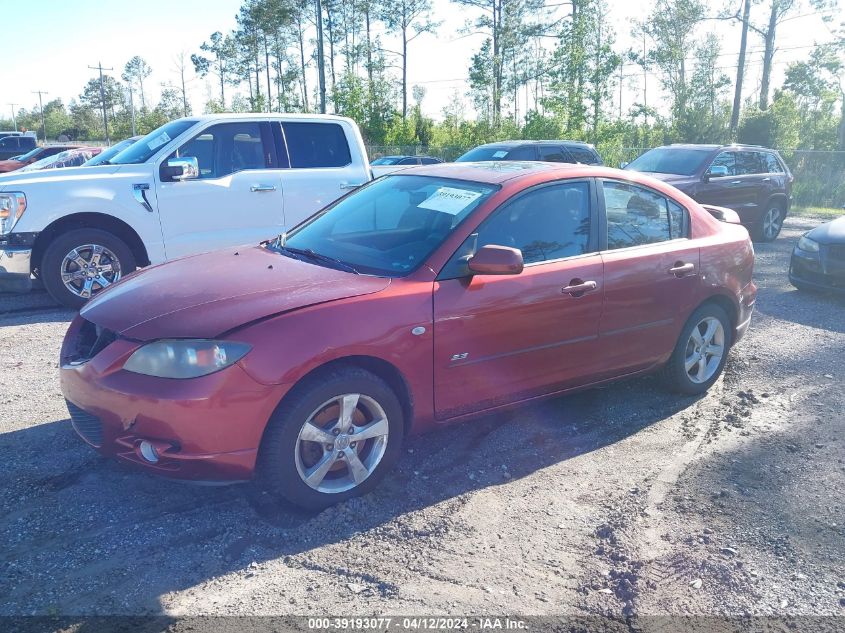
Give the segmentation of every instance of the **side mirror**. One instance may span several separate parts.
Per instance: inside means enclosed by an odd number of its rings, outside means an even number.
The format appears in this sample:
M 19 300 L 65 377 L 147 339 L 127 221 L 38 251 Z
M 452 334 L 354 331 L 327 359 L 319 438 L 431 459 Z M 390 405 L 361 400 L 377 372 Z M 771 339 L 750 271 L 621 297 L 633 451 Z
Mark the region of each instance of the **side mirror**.
M 704 175 L 704 180 L 707 181 L 711 178 L 718 177 L 726 177 L 729 175 L 727 167 L 722 165 L 715 165 L 710 167 L 708 171 Z
M 197 158 L 193 157 L 184 157 L 182 158 L 171 158 L 162 166 L 161 173 L 162 178 L 175 181 L 181 181 L 199 178 L 199 167 Z
M 624 161 L 619 164 L 619 169 L 625 169 L 629 163 L 630 162 Z
M 490 275 L 513 275 L 520 274 L 524 268 L 523 256 L 520 250 L 509 247 L 494 245 L 487 245 L 480 249 L 468 260 L 467 265 L 471 273 Z

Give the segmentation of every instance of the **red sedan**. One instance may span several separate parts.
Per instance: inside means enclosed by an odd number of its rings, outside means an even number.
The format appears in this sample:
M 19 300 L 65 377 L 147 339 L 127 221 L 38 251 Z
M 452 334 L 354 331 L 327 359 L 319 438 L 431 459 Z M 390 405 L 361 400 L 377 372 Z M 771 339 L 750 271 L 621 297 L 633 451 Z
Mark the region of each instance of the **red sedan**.
M 706 391 L 719 377 L 730 349 L 748 328 L 757 292 L 752 277 L 754 254 L 747 232 L 730 211 L 708 210 L 669 185 L 635 173 L 580 165 L 504 162 L 418 167 L 371 182 L 271 242 L 180 259 L 130 276 L 94 298 L 71 324 L 61 352 L 61 382 L 76 432 L 97 450 L 163 475 L 192 480 L 241 481 L 257 477 L 269 490 L 305 507 L 321 507 L 371 490 L 397 460 L 405 435 L 531 400 L 660 369 L 668 387 L 688 395 Z

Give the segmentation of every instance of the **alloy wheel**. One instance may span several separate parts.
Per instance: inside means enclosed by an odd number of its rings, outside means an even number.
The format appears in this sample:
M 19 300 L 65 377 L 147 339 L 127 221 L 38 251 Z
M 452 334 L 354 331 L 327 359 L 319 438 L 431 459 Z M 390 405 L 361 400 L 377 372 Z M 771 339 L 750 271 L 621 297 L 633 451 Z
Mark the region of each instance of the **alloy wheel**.
M 782 214 L 780 208 L 774 207 L 767 211 L 763 219 L 763 231 L 764 237 L 768 240 L 773 240 L 778 234 L 780 230 L 782 221 Z
M 724 328 L 720 320 L 712 316 L 708 316 L 701 320 L 693 329 L 687 342 L 684 365 L 688 377 L 691 382 L 698 384 L 704 383 L 711 379 L 718 370 L 725 351 L 725 333 Z
M 305 484 L 318 492 L 331 494 L 343 492 L 355 488 L 370 476 L 382 461 L 387 447 L 389 428 L 387 416 L 382 406 L 371 397 L 357 393 L 338 395 L 325 402 L 309 415 L 299 432 L 295 447 L 295 456 L 297 472 Z
M 75 248 L 65 255 L 61 264 L 61 279 L 66 289 L 78 297 L 89 299 L 96 292 L 118 281 L 121 276 L 121 268 L 119 260 L 111 250 L 103 246 L 95 244 L 85 244 Z

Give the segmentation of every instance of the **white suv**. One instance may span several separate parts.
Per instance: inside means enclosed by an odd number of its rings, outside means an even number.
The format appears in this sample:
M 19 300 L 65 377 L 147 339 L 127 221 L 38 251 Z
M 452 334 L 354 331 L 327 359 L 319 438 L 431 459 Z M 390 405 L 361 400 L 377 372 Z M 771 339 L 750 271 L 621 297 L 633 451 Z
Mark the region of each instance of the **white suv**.
M 39 277 L 52 296 L 67 307 L 79 307 L 98 291 L 139 267 L 232 245 L 255 243 L 279 234 L 372 178 L 365 148 L 357 125 L 348 118 L 324 115 L 223 114 L 177 119 L 148 134 L 103 165 L 0 176 L 0 280 L 29 283 L 31 273 Z

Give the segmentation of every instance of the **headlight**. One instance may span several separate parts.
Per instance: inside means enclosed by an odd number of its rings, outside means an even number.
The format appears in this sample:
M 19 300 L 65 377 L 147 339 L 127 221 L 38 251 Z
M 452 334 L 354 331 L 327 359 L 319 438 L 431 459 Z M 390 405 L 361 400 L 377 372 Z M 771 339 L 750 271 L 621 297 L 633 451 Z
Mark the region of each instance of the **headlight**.
M 147 344 L 135 351 L 124 365 L 124 369 L 131 372 L 157 377 L 183 379 L 199 377 L 216 372 L 237 362 L 252 348 L 248 345 L 242 343 L 197 339 L 187 339 L 183 340 L 162 340 Z
M 9 233 L 16 222 L 23 214 L 26 208 L 27 204 L 25 195 L 20 192 L 10 192 L 6 193 L 0 193 L 0 235 Z
M 819 243 L 803 235 L 798 242 L 798 249 L 803 251 L 808 252 L 814 253 L 819 252 Z

